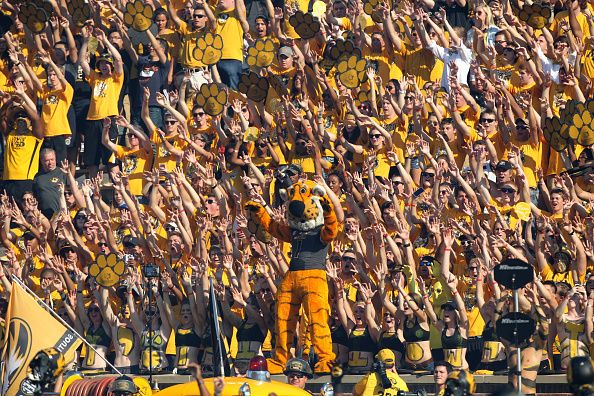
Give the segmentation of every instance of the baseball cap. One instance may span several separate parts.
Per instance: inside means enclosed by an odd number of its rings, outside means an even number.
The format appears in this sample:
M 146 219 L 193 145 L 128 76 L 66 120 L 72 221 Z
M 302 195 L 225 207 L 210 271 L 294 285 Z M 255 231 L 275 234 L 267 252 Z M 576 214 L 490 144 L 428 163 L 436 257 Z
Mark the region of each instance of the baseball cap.
M 391 350 L 386 348 L 379 351 L 376 356 L 376 359 L 380 361 L 386 365 L 387 367 L 391 367 L 394 366 L 395 362 L 396 361 L 394 352 Z
M 112 55 L 109 53 L 103 53 L 97 58 L 96 62 L 98 65 L 100 61 L 105 61 L 110 63 L 113 64 L 114 62 Z
M 504 160 L 500 160 L 496 165 L 495 169 L 498 170 L 504 170 L 504 171 L 513 169 L 513 165 L 508 161 Z
M 138 238 L 131 235 L 127 235 L 122 239 L 122 243 L 124 247 L 131 247 L 140 246 L 140 241 Z
M 305 360 L 298 358 L 293 358 L 288 361 L 285 369 L 284 374 L 287 375 L 290 373 L 298 373 L 306 375 L 309 379 L 313 377 L 313 373 L 309 365 Z
M 168 235 L 177 234 L 181 234 L 181 232 L 179 226 L 174 222 L 169 222 L 163 225 L 165 226 L 163 227 L 168 234 Z
M 292 48 L 287 46 L 284 46 L 280 48 L 278 52 L 278 56 L 279 58 L 284 55 L 284 56 L 288 57 L 292 57 L 294 54 L 294 52 Z
M 441 305 L 441 309 L 443 310 L 445 309 L 456 310 L 456 303 L 453 301 L 447 301 Z

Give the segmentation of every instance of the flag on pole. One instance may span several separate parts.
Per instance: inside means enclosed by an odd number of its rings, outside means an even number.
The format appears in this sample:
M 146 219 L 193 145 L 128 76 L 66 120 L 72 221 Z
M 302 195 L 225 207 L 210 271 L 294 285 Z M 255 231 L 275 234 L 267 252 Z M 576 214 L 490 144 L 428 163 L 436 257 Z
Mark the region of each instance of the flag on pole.
M 213 368 L 215 376 L 230 376 L 230 368 L 225 344 L 220 327 L 218 306 L 212 278 L 210 278 L 209 293 L 210 328 L 213 353 Z
M 13 281 L 6 321 L 6 329 L 4 341 L 4 349 L 1 360 L 2 366 L 0 381 L 0 394 L 7 396 L 25 396 L 32 395 L 30 386 L 26 380 L 29 363 L 39 351 L 46 348 L 53 347 L 63 354 L 66 362 L 71 362 L 74 358 L 76 350 L 82 341 L 39 305 L 34 297 L 27 292 L 19 283 Z

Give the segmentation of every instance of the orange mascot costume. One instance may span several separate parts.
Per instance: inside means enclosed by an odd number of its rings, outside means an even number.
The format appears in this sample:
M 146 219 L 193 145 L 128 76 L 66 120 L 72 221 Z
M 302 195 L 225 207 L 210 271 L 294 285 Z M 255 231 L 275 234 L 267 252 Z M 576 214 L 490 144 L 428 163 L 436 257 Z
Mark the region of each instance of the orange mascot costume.
M 252 201 L 246 203 L 247 214 L 251 230 L 257 235 L 264 235 L 268 233 L 282 241 L 291 243 L 291 255 L 289 271 L 285 274 L 277 294 L 276 344 L 274 357 L 268 360 L 269 371 L 273 374 L 281 374 L 285 369 L 285 364 L 290 357 L 290 348 L 293 346 L 301 305 L 309 321 L 310 338 L 318 358 L 314 371 L 319 374 L 330 372 L 335 355 L 332 351 L 332 343 L 330 329 L 328 324 L 330 309 L 325 264 L 329 244 L 338 234 L 338 225 L 333 205 L 327 198 L 324 188 L 310 181 L 299 181 L 280 193 L 287 202 L 287 214 L 286 223 L 273 220 L 264 206 Z

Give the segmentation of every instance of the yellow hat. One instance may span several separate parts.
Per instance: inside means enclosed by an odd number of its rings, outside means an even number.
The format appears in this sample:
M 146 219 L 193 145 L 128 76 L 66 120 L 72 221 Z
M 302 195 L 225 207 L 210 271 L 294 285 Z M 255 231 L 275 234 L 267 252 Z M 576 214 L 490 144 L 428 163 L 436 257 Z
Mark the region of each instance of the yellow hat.
M 378 360 L 385 364 L 386 366 L 391 367 L 395 364 L 395 355 L 393 351 L 389 349 L 382 349 L 377 353 L 376 358 Z

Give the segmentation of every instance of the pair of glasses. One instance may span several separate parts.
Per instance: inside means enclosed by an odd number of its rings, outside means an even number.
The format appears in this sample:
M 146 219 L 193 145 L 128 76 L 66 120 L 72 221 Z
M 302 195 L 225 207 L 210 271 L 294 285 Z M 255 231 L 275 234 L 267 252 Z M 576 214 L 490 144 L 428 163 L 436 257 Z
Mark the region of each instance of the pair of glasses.
M 170 227 L 164 227 L 165 231 L 168 233 L 175 231 L 175 229 L 176 228 L 172 227 L 168 226 Z
M 399 180 L 392 180 L 392 184 L 397 186 L 398 185 L 402 185 L 404 184 L 403 181 Z
M 137 136 L 133 133 L 128 133 L 127 136 L 129 138 L 137 138 Z
M 98 247 L 106 247 L 109 245 L 105 242 L 99 242 L 98 245 Z
M 448 190 L 441 190 L 440 192 L 439 190 L 439 195 L 446 195 L 448 194 Z
M 170 125 L 172 125 L 178 122 L 175 120 L 167 120 L 169 121 L 165 121 L 165 124 Z
M 497 121 L 494 119 L 480 118 L 479 121 L 479 123 L 491 123 Z
M 515 194 L 516 192 L 516 190 L 512 188 L 504 187 L 499 189 L 500 191 L 506 194 Z
M 291 377 L 301 379 L 305 377 L 305 375 L 300 373 L 290 373 L 286 376 L 289 378 L 293 378 Z
M 193 17 L 195 19 L 201 19 L 206 17 L 206 15 L 202 14 L 194 14 Z
M 431 261 L 423 260 L 425 261 L 421 261 L 419 264 L 420 267 L 430 267 L 432 266 L 432 262 Z
M 427 177 L 431 178 L 435 176 L 435 174 L 430 172 L 424 172 L 426 171 L 421 172 L 421 174 L 422 177 Z
M 379 139 L 381 136 L 381 134 L 374 134 L 369 136 L 371 140 L 372 139 Z
M 198 113 L 193 113 L 193 116 L 196 117 L 202 117 L 206 114 L 203 112 L 196 112 Z

